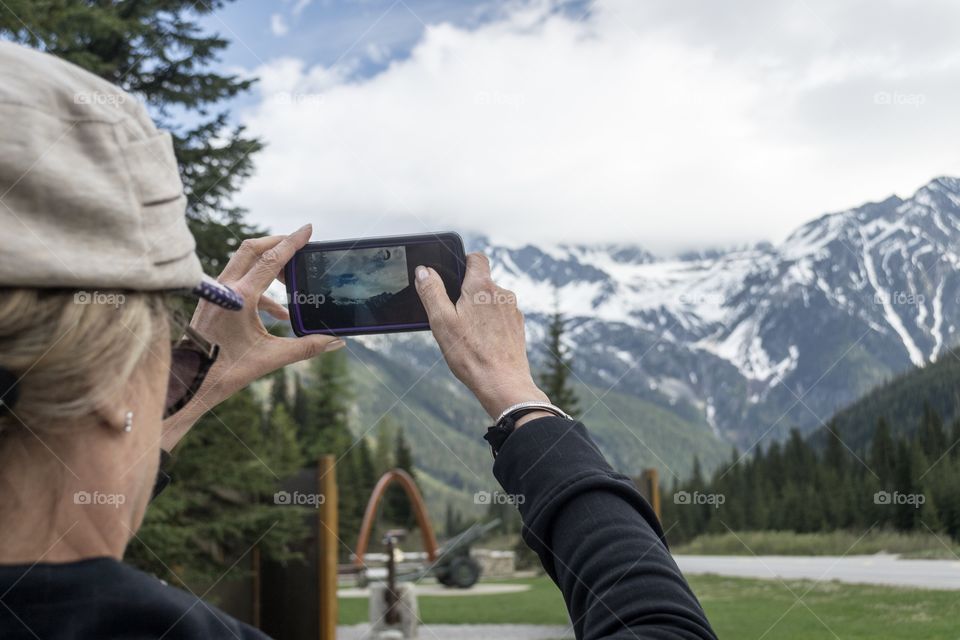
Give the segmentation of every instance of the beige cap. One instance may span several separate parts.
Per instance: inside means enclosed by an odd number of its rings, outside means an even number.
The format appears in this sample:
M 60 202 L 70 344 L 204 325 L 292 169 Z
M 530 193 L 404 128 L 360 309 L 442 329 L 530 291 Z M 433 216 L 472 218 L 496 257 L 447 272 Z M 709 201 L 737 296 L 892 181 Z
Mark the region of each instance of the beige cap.
M 230 308 L 242 305 L 242 299 L 226 287 L 204 276 L 185 217 L 185 199 L 170 134 L 158 131 L 140 100 L 93 74 L 53 56 L 11 43 L 0 43 L 0 192 L 0 286 L 130 289 L 147 291 L 197 289 L 198 294 Z

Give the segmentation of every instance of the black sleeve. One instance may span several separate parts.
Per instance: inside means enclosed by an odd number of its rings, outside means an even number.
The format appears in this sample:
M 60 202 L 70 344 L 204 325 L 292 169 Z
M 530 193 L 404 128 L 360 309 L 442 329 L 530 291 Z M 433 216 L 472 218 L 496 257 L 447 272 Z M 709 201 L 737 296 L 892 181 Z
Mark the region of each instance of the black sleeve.
M 554 417 L 536 419 L 518 428 L 505 442 L 496 459 L 493 472 L 507 493 L 515 495 L 524 522 L 523 539 L 539 556 L 544 568 L 561 590 L 578 640 L 655 638 L 712 639 L 716 637 L 700 605 L 669 552 L 658 520 L 629 478 L 614 472 L 580 423 Z

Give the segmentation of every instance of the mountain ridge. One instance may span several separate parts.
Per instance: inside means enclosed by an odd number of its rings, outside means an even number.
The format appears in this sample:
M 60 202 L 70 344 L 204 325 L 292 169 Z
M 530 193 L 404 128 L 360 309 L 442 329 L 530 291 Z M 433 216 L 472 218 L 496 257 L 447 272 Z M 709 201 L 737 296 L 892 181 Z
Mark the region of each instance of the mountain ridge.
M 542 364 L 544 327 L 556 300 L 569 321 L 565 340 L 573 355 L 573 373 L 584 404 L 612 414 L 601 430 L 601 446 L 632 473 L 642 463 L 660 467 L 667 476 L 681 476 L 695 453 L 712 464 L 727 456 L 732 445 L 746 451 L 762 440 L 782 437 L 794 426 L 807 433 L 878 385 L 914 367 L 935 360 L 958 341 L 960 307 L 960 179 L 943 176 L 930 182 L 905 199 L 896 196 L 820 216 L 800 226 L 782 241 L 661 259 L 636 244 L 496 244 L 482 236 L 466 236 L 467 249 L 487 252 L 496 282 L 515 292 L 526 318 L 533 368 Z M 486 418 L 440 362 L 439 350 L 426 333 L 358 338 L 367 350 L 397 368 L 397 396 L 403 393 L 432 418 L 421 425 L 408 414 L 403 422 L 413 431 L 414 450 L 444 453 L 432 440 L 443 439 L 443 424 L 456 422 L 456 442 L 468 434 L 461 425 L 482 426 Z M 439 466 L 432 454 L 417 464 L 467 488 L 476 486 L 488 460 L 480 463 L 465 442 L 455 450 L 464 464 Z M 399 383 L 422 378 L 433 385 L 426 396 Z M 622 416 L 606 407 L 614 396 L 622 406 Z M 432 405 L 441 399 L 450 406 L 438 410 Z

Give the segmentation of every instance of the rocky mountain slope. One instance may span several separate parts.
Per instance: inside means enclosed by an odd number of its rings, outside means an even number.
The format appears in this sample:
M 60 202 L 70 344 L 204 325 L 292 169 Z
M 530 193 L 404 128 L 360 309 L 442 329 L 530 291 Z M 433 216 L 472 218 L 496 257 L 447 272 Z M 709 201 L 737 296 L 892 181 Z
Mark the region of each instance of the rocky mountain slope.
M 734 445 L 746 450 L 761 439 L 781 437 L 792 426 L 810 430 L 872 388 L 911 367 L 933 361 L 958 341 L 960 318 L 960 179 L 943 177 L 932 181 L 907 199 L 895 197 L 813 219 L 776 246 L 770 244 L 661 259 L 635 245 L 576 245 L 502 244 L 483 237 L 467 238 L 468 250 L 483 250 L 490 256 L 498 283 L 516 292 L 528 321 L 528 335 L 535 360 L 546 317 L 556 305 L 570 318 L 569 340 L 583 405 L 601 444 L 626 471 L 653 464 L 667 470 L 667 478 L 685 473 L 694 454 L 714 464 Z M 475 442 L 485 422 L 476 405 L 445 370 L 437 350 L 424 333 L 363 338 L 355 350 L 354 370 L 377 399 L 377 408 L 358 407 L 358 425 L 384 412 L 396 413 L 412 433 L 419 461 L 442 486 L 470 488 L 486 482 L 487 452 Z

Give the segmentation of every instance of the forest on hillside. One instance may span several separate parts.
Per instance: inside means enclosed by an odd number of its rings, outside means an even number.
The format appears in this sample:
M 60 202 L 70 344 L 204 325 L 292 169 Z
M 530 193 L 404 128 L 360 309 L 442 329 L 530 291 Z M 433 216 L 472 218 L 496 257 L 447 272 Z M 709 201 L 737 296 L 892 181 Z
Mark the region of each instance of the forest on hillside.
M 824 443 L 802 437 L 799 431 L 792 431 L 788 439 L 742 454 L 734 450 L 729 463 L 706 476 L 697 463 L 689 480 L 676 483 L 663 500 L 663 525 L 671 542 L 686 542 L 701 534 L 751 530 L 795 531 L 800 533 L 845 530 L 863 533 L 875 529 L 942 534 L 960 541 L 960 418 L 946 426 L 939 413 L 926 404 L 918 424 L 892 424 L 888 417 L 879 417 L 868 445 L 855 450 L 844 443 L 832 424 L 824 428 Z

